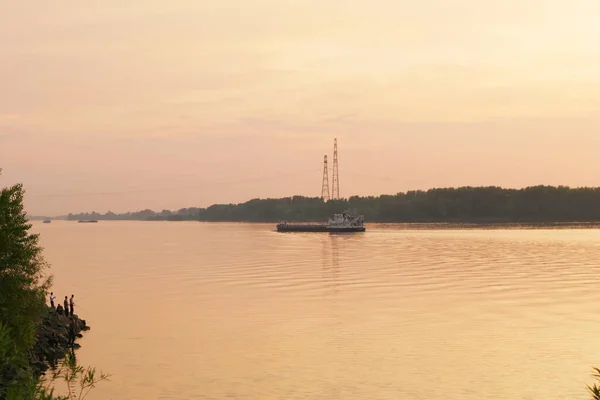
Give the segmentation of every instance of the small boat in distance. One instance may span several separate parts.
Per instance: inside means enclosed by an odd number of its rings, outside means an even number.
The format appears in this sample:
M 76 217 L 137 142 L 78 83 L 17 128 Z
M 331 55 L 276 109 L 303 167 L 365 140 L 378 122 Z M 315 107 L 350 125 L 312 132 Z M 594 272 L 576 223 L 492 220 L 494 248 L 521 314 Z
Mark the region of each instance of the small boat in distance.
M 361 215 L 355 216 L 345 213 L 336 213 L 330 218 L 326 224 L 320 223 L 296 223 L 280 222 L 277 226 L 277 231 L 280 232 L 365 232 L 366 228 L 364 225 L 364 217 Z
M 49 219 L 44 219 L 43 222 L 44 223 L 46 224 L 51 223 L 51 220 Z
M 95 220 L 79 220 L 78 223 L 96 223 L 99 221 Z

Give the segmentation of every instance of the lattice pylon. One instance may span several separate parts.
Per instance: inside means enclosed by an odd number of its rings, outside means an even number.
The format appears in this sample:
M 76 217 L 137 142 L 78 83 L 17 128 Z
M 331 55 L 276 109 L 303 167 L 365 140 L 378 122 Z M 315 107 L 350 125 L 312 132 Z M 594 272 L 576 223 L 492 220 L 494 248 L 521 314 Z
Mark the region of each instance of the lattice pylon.
M 325 155 L 324 158 L 324 167 L 323 172 L 322 187 L 322 191 L 321 196 L 322 200 L 327 201 L 330 199 L 329 191 L 328 176 L 328 166 L 327 155 Z
M 332 194 L 331 198 L 334 200 L 340 200 L 339 183 L 339 179 L 338 160 L 338 156 L 337 137 L 334 141 L 333 167 L 332 180 Z

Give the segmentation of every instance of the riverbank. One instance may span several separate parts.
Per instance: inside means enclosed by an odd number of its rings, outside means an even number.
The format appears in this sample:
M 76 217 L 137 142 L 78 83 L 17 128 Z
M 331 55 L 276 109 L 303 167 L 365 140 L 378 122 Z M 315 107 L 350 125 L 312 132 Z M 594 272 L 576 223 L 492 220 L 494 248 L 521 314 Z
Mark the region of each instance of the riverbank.
M 520 189 L 505 189 L 498 187 L 474 187 L 442 188 L 402 192 L 392 195 L 369 196 L 365 197 L 353 196 L 343 199 L 327 201 L 317 197 L 296 196 L 280 198 L 253 199 L 240 204 L 216 204 L 206 208 L 194 207 L 156 212 L 149 209 L 118 214 L 109 211 L 105 215 L 96 212 L 69 214 L 65 217 L 69 220 L 195 220 L 211 222 L 225 221 L 266 222 L 286 221 L 295 222 L 327 220 L 334 212 L 348 211 L 353 214 L 362 214 L 367 222 L 394 223 L 428 222 L 505 223 L 580 222 L 600 221 L 600 209 L 596 205 L 600 203 L 600 187 L 582 188 L 555 187 L 541 185 Z
M 554 229 L 600 229 L 600 221 L 564 222 L 559 221 L 555 222 L 516 222 L 494 221 L 479 221 L 475 222 L 447 221 L 434 222 L 430 221 L 418 222 L 395 222 L 367 221 L 366 225 L 371 229 L 421 230 L 503 230 Z M 270 225 L 273 230 L 278 222 L 274 221 L 212 221 L 190 220 L 167 219 L 135 220 L 104 220 L 99 222 L 104 223 L 120 223 L 135 222 L 146 223 L 159 222 L 174 223 L 178 222 L 183 223 L 224 224 Z M 294 221 L 288 220 L 285 222 L 320 223 L 324 221 L 309 220 L 303 221 Z M 60 221 L 67 223 L 76 223 L 76 221 Z
M 43 375 L 48 369 L 56 367 L 61 359 L 62 360 L 70 350 L 80 348 L 77 339 L 83 337 L 83 332 L 90 330 L 87 322 L 76 315 L 68 316 L 61 312 L 48 308 L 47 314 L 43 317 L 38 326 L 36 337 L 36 342 L 30 355 L 30 364 L 36 374 L 39 376 Z M 75 341 L 73 345 L 70 344 L 69 333 L 71 322 L 73 325 L 73 332 L 75 336 Z

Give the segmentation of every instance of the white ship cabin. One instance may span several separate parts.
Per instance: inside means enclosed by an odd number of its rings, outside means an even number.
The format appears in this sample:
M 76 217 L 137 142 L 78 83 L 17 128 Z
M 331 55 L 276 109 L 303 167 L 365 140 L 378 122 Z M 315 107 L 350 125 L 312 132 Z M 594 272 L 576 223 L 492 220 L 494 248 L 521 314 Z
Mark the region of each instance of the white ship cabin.
M 353 216 L 346 213 L 335 213 L 328 221 L 328 226 L 338 227 L 357 226 L 362 226 L 364 221 L 363 216 Z

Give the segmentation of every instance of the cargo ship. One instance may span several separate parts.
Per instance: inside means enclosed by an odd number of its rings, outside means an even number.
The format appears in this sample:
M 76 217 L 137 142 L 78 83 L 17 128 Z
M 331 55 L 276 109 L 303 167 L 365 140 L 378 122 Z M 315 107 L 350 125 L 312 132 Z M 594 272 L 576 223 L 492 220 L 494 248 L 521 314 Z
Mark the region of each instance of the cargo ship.
M 277 226 L 277 231 L 280 232 L 365 232 L 366 228 L 364 225 L 364 217 L 361 215 L 355 216 L 345 213 L 336 213 L 329 219 L 327 223 L 296 223 L 280 222 Z

